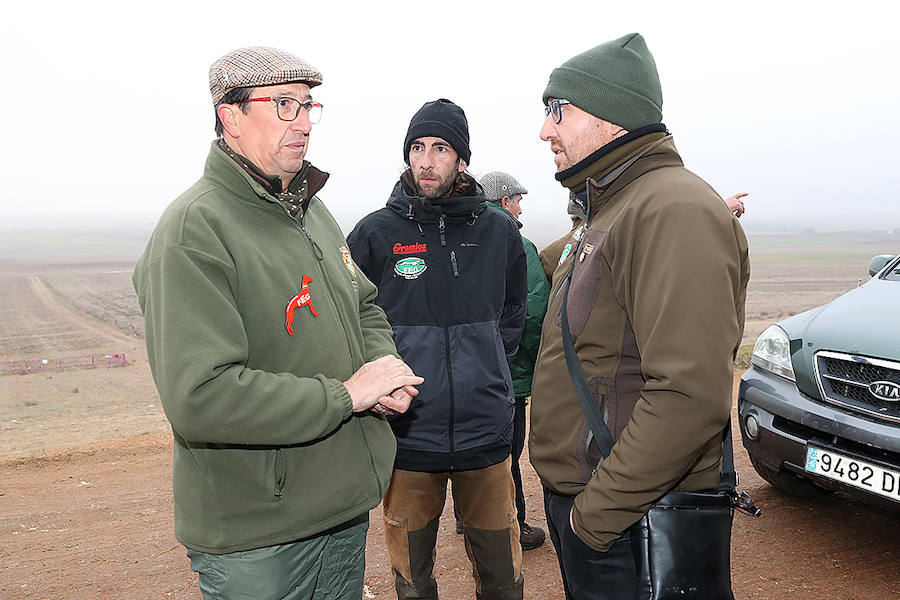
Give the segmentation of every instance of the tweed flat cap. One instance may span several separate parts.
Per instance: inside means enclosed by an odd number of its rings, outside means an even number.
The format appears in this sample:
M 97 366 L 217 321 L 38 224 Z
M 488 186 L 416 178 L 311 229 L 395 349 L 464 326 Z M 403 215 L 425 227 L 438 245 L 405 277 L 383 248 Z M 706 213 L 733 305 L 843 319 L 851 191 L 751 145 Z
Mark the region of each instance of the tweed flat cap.
M 284 51 L 267 47 L 247 47 L 234 50 L 224 55 L 212 64 L 209 71 L 209 84 L 214 106 L 218 104 L 226 93 L 236 88 L 275 85 L 285 83 L 300 82 L 305 83 L 311 88 L 322 83 L 322 75 L 317 69 L 293 55 Z
M 510 175 L 499 171 L 484 174 L 479 181 L 483 188 L 486 200 L 496 203 L 499 203 L 502 198 L 506 196 L 512 197 L 518 194 L 527 194 L 528 190 Z

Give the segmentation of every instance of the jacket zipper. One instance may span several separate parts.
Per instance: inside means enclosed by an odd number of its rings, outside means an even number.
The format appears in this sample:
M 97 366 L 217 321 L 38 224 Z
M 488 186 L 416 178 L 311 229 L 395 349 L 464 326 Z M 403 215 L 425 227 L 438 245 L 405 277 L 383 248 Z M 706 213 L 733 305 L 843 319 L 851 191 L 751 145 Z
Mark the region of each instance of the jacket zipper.
M 305 217 L 308 211 L 304 211 L 304 214 L 298 222 L 302 231 L 309 241 L 313 248 L 321 274 L 329 290 L 329 299 L 335 311 L 336 316 L 348 347 L 348 352 L 352 361 L 353 357 L 353 352 L 348 334 L 345 327 L 336 303 L 331 292 L 331 286 L 330 281 L 321 262 L 324 254 L 316 242 L 312 239 L 310 234 L 304 223 Z M 362 443 L 370 461 L 372 477 L 378 494 L 383 495 L 385 491 L 381 482 L 378 477 L 373 453 L 366 434 L 365 429 L 358 420 L 355 420 L 362 437 Z
M 310 206 L 305 210 L 299 220 L 290 214 L 283 204 L 275 198 L 267 195 L 266 200 L 280 207 L 283 213 L 291 220 L 299 226 L 312 250 L 313 254 L 316 259 L 316 263 L 325 285 L 329 301 L 335 312 L 336 317 L 348 348 L 349 355 L 353 360 L 353 352 L 348 333 L 343 323 L 337 304 L 334 299 L 329 279 L 322 264 L 324 253 L 318 244 L 312 239 L 311 235 L 303 222 Z
M 449 424 L 448 433 L 450 470 L 454 470 L 455 450 L 455 399 L 452 368 L 451 362 L 451 351 L 449 337 L 449 326 L 445 326 L 444 330 L 446 363 L 447 367 L 449 400 Z M 445 215 L 442 214 L 439 219 L 439 228 L 440 241 L 442 248 L 447 246 L 445 233 L 446 229 L 445 224 Z M 453 273 L 455 278 L 459 278 L 459 273 L 455 250 L 451 250 L 449 256 Z M 454 299 L 456 292 L 456 287 L 454 284 Z
M 281 203 L 278 202 L 288 217 L 298 224 L 311 247 L 313 251 L 319 271 L 328 290 L 328 297 L 332 307 L 334 308 L 336 317 L 348 348 L 348 352 L 352 361 L 353 357 L 353 352 L 350 340 L 331 290 L 331 284 L 329 279 L 321 262 L 324 257 L 324 253 L 319 246 L 312 238 L 304 222 L 308 210 L 305 210 L 299 220 L 290 215 Z M 384 491 L 381 481 L 378 478 L 374 460 L 374 456 L 364 428 L 360 425 L 359 429 L 362 435 L 362 441 L 370 461 L 372 477 L 379 495 L 383 495 Z
M 575 243 L 572 247 L 573 252 L 570 252 L 569 256 L 571 256 L 572 260 L 576 260 L 575 253 L 580 247 L 581 239 L 587 234 L 587 224 L 585 223 L 574 232 L 569 241 Z M 553 304 L 563 291 L 565 285 L 561 284 L 557 289 L 553 295 L 553 297 L 548 299 L 548 307 Z M 543 348 L 544 337 L 542 336 L 539 346 L 539 354 Z
M 311 235 L 303 222 L 308 211 L 304 211 L 300 221 L 288 215 L 291 219 L 298 223 L 313 251 L 317 266 L 328 291 L 327 295 L 330 303 L 335 312 L 336 319 L 338 322 L 348 348 L 348 352 L 352 361 L 353 357 L 353 352 L 348 333 L 345 327 L 339 310 L 333 296 L 332 287 L 330 280 L 322 264 L 324 253 L 316 242 L 312 239 Z
M 449 326 L 444 326 L 445 350 L 448 379 L 449 403 L 449 426 L 448 430 L 449 436 L 449 454 L 450 470 L 453 471 L 454 467 L 455 442 L 454 438 L 455 422 L 455 408 L 454 391 L 452 371 L 450 356 Z

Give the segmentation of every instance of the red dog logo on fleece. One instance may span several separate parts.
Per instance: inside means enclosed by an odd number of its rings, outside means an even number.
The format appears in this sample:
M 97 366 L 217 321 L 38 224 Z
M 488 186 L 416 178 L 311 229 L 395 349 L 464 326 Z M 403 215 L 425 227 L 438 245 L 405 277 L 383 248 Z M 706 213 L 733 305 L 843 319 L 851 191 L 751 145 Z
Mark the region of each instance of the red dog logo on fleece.
M 286 310 L 286 316 L 285 327 L 288 333 L 292 336 L 294 332 L 292 325 L 294 317 L 294 309 L 307 306 L 314 317 L 318 316 L 311 302 L 311 295 L 309 289 L 309 285 L 314 279 L 305 275 L 302 277 L 301 288 L 298 294 L 294 296 L 288 304 Z

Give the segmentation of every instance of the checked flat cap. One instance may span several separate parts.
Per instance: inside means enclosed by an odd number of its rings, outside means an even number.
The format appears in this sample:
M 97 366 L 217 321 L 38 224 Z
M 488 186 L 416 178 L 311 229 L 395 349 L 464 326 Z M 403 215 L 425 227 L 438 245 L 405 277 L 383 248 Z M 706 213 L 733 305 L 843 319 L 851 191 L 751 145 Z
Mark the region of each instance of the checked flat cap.
M 502 198 L 506 196 L 514 196 L 518 194 L 527 194 L 528 190 L 510 175 L 499 171 L 484 174 L 479 181 L 484 190 L 485 197 L 488 201 L 499 203 Z
M 212 64 L 209 71 L 209 84 L 214 106 L 218 104 L 226 93 L 236 88 L 264 86 L 298 82 L 305 83 L 311 88 L 322 83 L 322 76 L 319 71 L 304 61 L 285 51 L 267 47 L 246 47 L 234 50 L 224 55 Z

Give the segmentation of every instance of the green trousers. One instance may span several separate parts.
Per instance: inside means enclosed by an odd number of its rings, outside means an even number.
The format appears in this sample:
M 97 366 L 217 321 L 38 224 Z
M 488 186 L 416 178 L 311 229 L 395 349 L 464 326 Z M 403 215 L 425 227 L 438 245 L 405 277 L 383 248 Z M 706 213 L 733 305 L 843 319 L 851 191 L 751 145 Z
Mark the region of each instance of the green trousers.
M 365 547 L 368 528 L 368 514 L 359 518 L 316 536 L 291 543 L 218 555 L 188 550 L 192 570 L 199 574 L 199 585 L 204 600 L 361 600 L 365 568 Z

